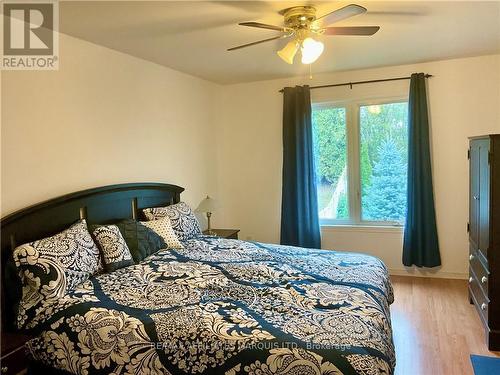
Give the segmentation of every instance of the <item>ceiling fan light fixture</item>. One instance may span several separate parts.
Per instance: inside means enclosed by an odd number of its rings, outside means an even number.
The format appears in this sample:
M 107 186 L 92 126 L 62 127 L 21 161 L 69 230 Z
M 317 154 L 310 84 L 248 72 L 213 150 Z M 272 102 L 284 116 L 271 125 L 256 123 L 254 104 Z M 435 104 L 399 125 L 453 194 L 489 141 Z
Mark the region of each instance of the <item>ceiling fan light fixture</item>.
M 286 44 L 284 48 L 277 52 L 278 56 L 282 59 L 287 63 L 289 64 L 293 64 L 294 58 L 299 48 L 299 43 L 295 40 L 293 40 Z
M 282 26 L 271 25 L 253 21 L 238 23 L 243 26 L 277 31 L 281 34 L 268 38 L 230 48 L 227 51 L 232 51 L 280 39 L 290 38 L 292 41 L 287 44 L 281 50 L 277 52 L 278 56 L 291 66 L 294 62 L 294 59 L 300 47 L 301 50 L 301 60 L 302 64 L 310 65 L 316 61 L 322 54 L 325 48 L 323 43 L 312 38 L 327 36 L 371 36 L 378 32 L 380 28 L 379 26 L 329 26 L 332 24 L 367 12 L 367 9 L 357 4 L 350 4 L 318 17 L 315 8 L 309 5 L 301 6 L 293 6 L 289 8 L 281 10 L 279 13 L 284 16 L 284 22 Z
M 301 62 L 304 64 L 309 64 L 313 63 L 320 57 L 324 49 L 324 45 L 321 41 L 317 41 L 310 37 L 308 37 L 303 40 L 301 49 L 302 57 Z

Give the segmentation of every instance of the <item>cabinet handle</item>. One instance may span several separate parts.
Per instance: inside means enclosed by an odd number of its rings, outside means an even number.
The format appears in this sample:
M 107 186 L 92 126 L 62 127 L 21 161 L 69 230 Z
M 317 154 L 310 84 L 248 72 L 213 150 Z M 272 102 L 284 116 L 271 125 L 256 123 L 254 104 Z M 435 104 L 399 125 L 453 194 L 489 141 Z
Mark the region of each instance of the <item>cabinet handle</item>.
M 472 283 L 473 279 L 472 277 L 469 277 L 468 282 L 471 283 Z
M 479 197 L 475 195 L 473 197 L 474 200 L 479 200 Z
M 483 276 L 481 280 L 481 281 L 483 284 L 487 282 L 487 277 Z
M 481 309 L 484 310 L 486 310 L 487 306 L 485 303 L 482 303 L 481 305 Z
M 473 260 L 474 259 L 474 255 L 472 254 L 470 254 L 469 259 L 469 260 Z
M 2 374 L 6 374 L 8 372 L 8 368 L 7 366 L 3 366 L 2 368 L 1 366 L 1 372 Z

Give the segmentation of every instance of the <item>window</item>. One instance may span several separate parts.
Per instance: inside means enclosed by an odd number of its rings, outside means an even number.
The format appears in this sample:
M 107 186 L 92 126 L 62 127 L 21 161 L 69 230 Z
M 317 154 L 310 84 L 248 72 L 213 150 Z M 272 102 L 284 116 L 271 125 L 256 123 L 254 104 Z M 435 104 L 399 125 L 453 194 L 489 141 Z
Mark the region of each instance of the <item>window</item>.
M 346 108 L 336 107 L 316 108 L 313 112 L 314 148 L 316 164 L 316 174 L 318 178 L 318 192 L 319 214 L 321 219 L 349 219 L 349 211 L 347 186 L 347 140 L 346 117 Z
M 319 216 L 322 224 L 403 225 L 405 220 L 406 203 L 407 154 L 408 150 L 407 129 L 407 101 L 384 102 L 370 103 L 314 104 L 313 109 L 313 124 L 314 146 L 318 192 Z

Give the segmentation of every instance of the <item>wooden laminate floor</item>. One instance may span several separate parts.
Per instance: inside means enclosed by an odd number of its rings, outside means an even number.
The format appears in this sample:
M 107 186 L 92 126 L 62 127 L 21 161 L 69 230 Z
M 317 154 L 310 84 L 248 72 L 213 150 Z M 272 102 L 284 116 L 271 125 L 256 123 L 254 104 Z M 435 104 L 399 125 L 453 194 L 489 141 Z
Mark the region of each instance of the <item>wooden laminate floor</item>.
M 391 307 L 391 316 L 393 328 L 393 334 L 396 351 L 396 375 L 449 375 L 474 374 L 470 363 L 469 354 L 475 354 L 494 356 L 500 356 L 500 352 L 489 352 L 485 343 L 484 332 L 478 315 L 473 305 L 469 305 L 466 280 L 435 279 L 397 276 L 392 276 L 392 281 L 395 293 L 395 301 Z

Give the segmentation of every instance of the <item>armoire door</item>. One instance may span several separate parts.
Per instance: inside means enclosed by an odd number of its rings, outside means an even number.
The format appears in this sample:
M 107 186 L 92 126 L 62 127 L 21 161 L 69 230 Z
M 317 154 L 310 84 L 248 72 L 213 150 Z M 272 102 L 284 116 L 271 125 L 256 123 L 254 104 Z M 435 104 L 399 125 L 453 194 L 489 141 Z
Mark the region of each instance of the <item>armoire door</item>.
M 479 145 L 479 162 L 480 166 L 479 171 L 479 218 L 478 216 L 479 224 L 479 228 L 478 251 L 483 255 L 485 260 L 488 259 L 487 254 L 489 243 L 489 236 L 490 198 L 490 172 L 488 156 L 489 156 L 490 144 L 489 140 L 486 139 L 478 141 Z
M 470 143 L 469 155 L 470 161 L 469 169 L 470 177 L 470 183 L 469 212 L 470 210 L 469 219 L 469 237 L 472 250 L 477 251 L 479 244 L 479 199 L 478 201 L 480 186 L 479 187 L 480 177 L 480 150 L 478 141 L 474 140 Z

